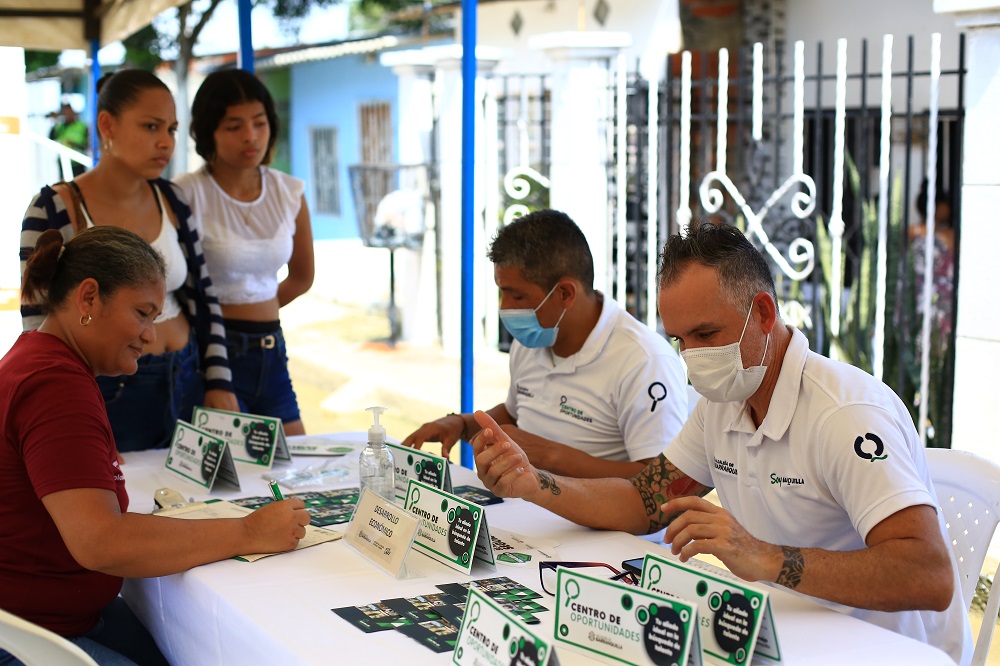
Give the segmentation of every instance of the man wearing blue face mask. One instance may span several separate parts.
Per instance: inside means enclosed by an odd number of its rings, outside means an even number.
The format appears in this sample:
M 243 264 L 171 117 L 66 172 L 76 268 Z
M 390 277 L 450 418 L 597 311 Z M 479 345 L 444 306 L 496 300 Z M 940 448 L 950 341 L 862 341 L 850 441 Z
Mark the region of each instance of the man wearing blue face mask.
M 630 316 L 613 299 L 593 289 L 593 259 L 585 236 L 570 218 L 559 211 L 543 210 L 521 217 L 499 231 L 488 252 L 501 295 L 500 319 L 514 338 L 510 353 L 510 385 L 507 400 L 487 411 L 522 448 L 536 467 L 575 477 L 631 477 L 645 466 L 680 429 L 687 414 L 687 395 L 682 366 L 675 351 L 664 338 Z M 419 448 L 426 441 L 441 441 L 444 456 L 458 439 L 472 437 L 480 428 L 471 415 L 451 414 L 423 425 L 402 442 Z
M 745 579 L 784 586 L 847 613 L 941 648 L 961 665 L 971 659 L 971 631 L 923 449 L 907 409 L 891 389 L 861 370 L 811 352 L 804 334 L 782 323 L 771 271 L 764 257 L 735 227 L 704 224 L 666 242 L 661 258 L 658 304 L 666 333 L 678 339 L 692 384 L 703 396 L 679 434 L 647 468 L 630 479 L 571 479 L 540 471 L 484 412 L 474 415 L 483 432 L 472 441 L 478 474 L 486 487 L 499 496 L 524 498 L 585 526 L 649 534 L 666 526 L 664 540 L 683 561 L 702 552 L 718 557 L 733 573 Z M 718 491 L 721 507 L 700 498 L 713 487 Z

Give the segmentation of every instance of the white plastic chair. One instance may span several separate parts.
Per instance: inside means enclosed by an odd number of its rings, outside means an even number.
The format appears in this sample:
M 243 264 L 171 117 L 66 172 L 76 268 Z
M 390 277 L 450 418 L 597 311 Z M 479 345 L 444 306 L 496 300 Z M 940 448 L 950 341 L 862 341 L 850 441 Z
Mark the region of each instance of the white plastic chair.
M 988 549 L 1000 520 L 1000 466 L 975 454 L 957 450 L 931 448 L 926 451 L 930 473 L 943 514 L 959 569 L 963 597 L 967 607 L 971 606 Z M 994 585 L 991 589 L 972 660 L 972 666 L 985 665 L 1000 607 L 1000 586 L 994 572 Z
M 60 636 L 48 630 L 0 609 L 0 648 L 7 651 L 28 666 L 98 666 L 96 662 L 84 652 L 81 648 Z

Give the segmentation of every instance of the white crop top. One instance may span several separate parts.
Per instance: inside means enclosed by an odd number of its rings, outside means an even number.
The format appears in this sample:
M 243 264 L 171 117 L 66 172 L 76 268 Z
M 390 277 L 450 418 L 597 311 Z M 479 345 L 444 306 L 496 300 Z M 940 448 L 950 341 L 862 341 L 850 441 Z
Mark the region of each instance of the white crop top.
M 181 313 L 180 305 L 174 292 L 182 287 L 188 275 L 188 269 L 186 259 L 181 248 L 177 232 L 170 220 L 161 192 L 155 184 L 151 184 L 161 213 L 161 228 L 157 238 L 149 244 L 160 253 L 164 260 L 166 271 L 166 295 L 163 309 L 153 323 L 159 323 L 174 318 Z M 95 226 L 85 204 L 80 207 L 88 228 Z
M 193 209 L 192 220 L 199 229 L 208 269 L 221 304 L 246 304 L 266 301 L 276 296 L 278 287 L 277 272 L 292 256 L 294 234 L 304 188 L 304 180 L 261 166 L 261 194 L 254 202 L 243 202 L 232 198 L 217 184 L 205 165 L 198 170 L 173 179 L 182 190 Z

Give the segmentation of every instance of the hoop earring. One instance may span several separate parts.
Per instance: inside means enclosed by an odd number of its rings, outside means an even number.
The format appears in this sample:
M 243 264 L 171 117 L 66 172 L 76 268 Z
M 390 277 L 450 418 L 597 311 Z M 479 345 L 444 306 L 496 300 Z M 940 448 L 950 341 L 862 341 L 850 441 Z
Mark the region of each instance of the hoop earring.
M 86 327 L 92 320 L 92 316 L 89 312 L 85 315 L 81 315 L 80 320 L 80 326 Z

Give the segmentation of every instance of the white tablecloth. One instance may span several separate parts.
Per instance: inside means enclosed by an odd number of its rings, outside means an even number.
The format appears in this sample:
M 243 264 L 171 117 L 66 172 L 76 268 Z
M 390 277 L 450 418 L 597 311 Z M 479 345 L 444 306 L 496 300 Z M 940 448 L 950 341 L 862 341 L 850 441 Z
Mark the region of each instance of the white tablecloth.
M 331 608 L 372 603 L 382 599 L 434 593 L 436 585 L 504 574 L 540 591 L 537 569 L 499 565 L 496 570 L 478 563 L 467 577 L 414 551 L 406 562 L 423 576 L 399 581 L 385 574 L 341 540 L 249 563 L 230 560 L 202 566 L 181 574 L 159 578 L 126 580 L 123 596 L 153 634 L 165 655 L 175 666 L 279 664 L 356 664 L 398 656 L 408 664 L 451 664 L 452 653 L 437 654 L 394 630 L 365 634 L 331 612 Z M 797 595 L 775 589 L 771 596 L 783 664 L 854 666 L 894 664 L 933 665 L 953 664 L 943 652 L 895 633 L 830 610 Z M 627 534 L 584 529 L 522 500 L 508 500 L 487 508 L 488 524 L 522 534 L 558 541 L 559 560 L 603 561 L 614 565 L 664 547 Z M 173 487 L 187 497 L 209 499 L 204 490 L 165 471 L 163 450 L 125 454 L 124 473 L 133 511 L 151 512 L 153 492 L 160 487 Z M 237 463 L 243 491 L 212 492 L 215 498 L 268 495 L 261 469 Z M 557 646 L 561 665 L 598 663 L 592 657 Z M 533 627 L 544 636 L 552 637 L 554 612 L 539 612 L 540 624 Z M 479 483 L 472 472 L 453 465 L 454 484 Z M 314 459 L 296 458 L 295 466 L 304 466 Z M 553 597 L 538 600 L 551 608 Z

